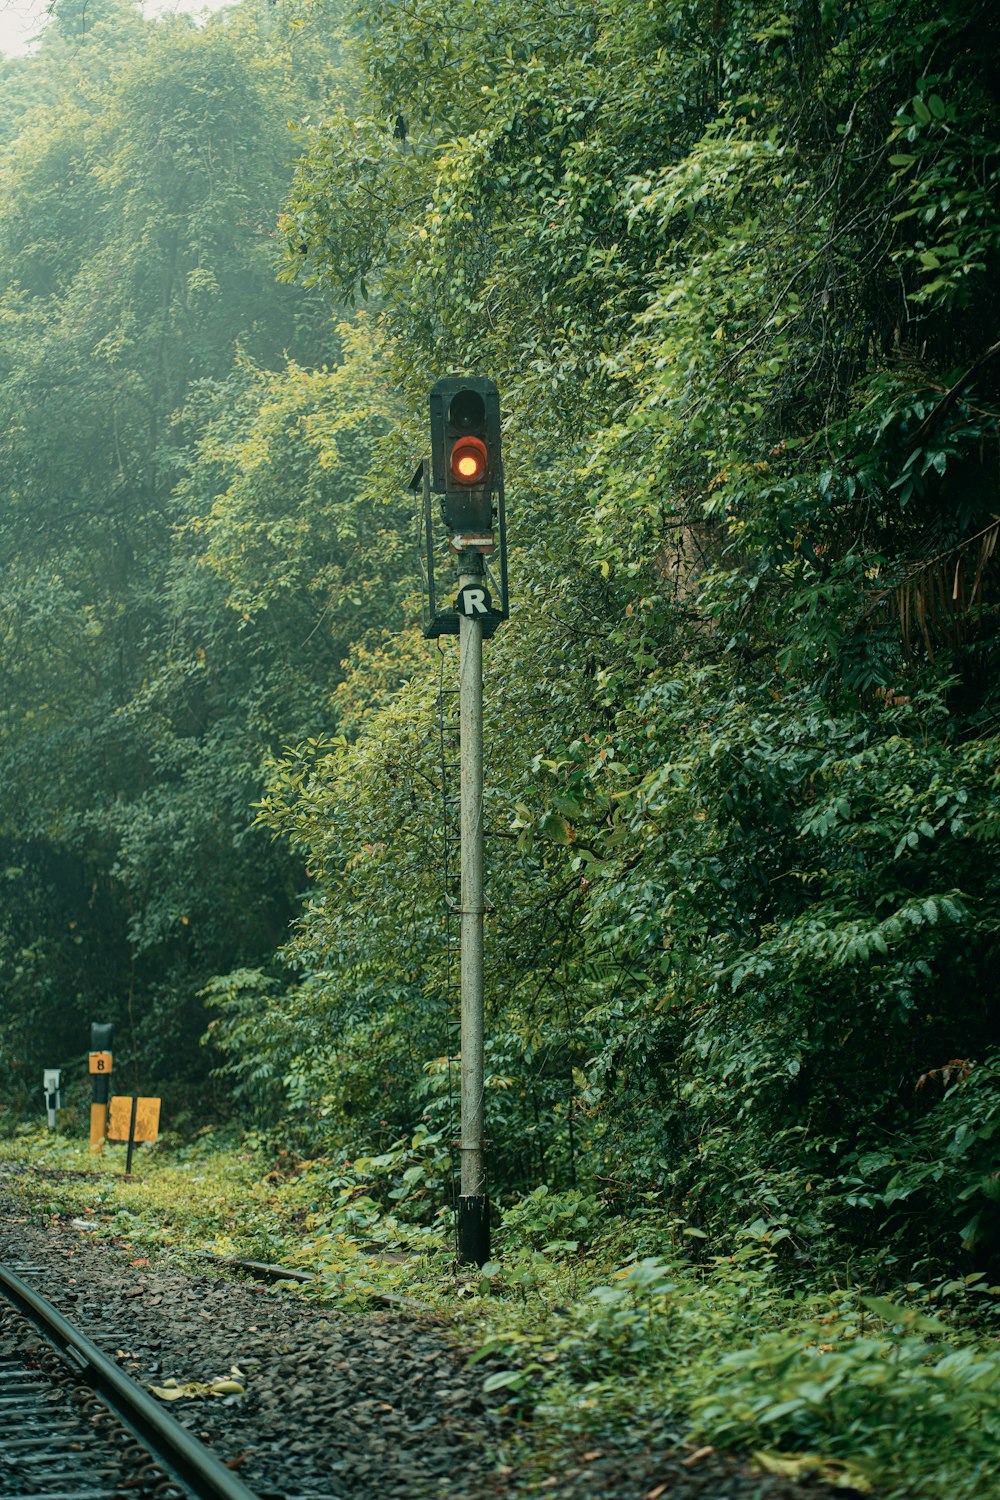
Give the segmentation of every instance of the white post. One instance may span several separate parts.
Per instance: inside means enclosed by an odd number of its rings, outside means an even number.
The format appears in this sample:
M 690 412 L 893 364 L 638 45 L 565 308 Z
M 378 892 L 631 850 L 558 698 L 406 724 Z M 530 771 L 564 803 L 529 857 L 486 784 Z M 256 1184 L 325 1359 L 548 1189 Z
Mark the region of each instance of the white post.
M 57 1110 L 61 1105 L 61 1071 L 56 1069 L 45 1069 L 43 1073 L 43 1090 L 45 1094 L 48 1125 L 50 1129 L 55 1128 L 57 1121 Z

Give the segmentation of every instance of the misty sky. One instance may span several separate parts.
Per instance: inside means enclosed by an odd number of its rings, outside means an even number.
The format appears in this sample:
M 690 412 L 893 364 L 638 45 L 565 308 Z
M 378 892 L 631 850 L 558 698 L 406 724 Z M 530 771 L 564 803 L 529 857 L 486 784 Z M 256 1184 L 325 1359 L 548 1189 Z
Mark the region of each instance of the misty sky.
M 0 0 L 0 51 L 8 55 L 24 50 L 28 39 L 37 32 L 45 17 L 47 0 Z
M 0 52 L 9 56 L 26 50 L 45 22 L 51 0 L 0 0 Z M 172 11 L 198 12 L 217 9 L 230 0 L 150 0 L 145 6 L 146 11 L 153 14 Z

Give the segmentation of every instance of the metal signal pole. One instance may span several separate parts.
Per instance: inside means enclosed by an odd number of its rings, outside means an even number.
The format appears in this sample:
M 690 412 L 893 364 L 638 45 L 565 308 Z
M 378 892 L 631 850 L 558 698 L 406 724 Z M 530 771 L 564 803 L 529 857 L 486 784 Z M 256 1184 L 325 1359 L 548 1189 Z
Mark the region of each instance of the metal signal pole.
M 489 1221 L 484 1148 L 484 930 L 483 858 L 484 848 L 483 801 L 483 621 L 480 613 L 460 613 L 460 767 L 461 897 L 461 1168 L 458 1230 L 459 1260 L 482 1265 L 489 1257 Z M 466 551 L 461 561 L 460 594 L 468 587 L 473 597 L 482 589 L 483 563 L 478 553 Z
M 428 638 L 458 633 L 460 649 L 459 689 L 461 900 L 449 905 L 461 918 L 461 1050 L 460 1187 L 457 1224 L 458 1258 L 462 1263 L 483 1265 L 489 1260 L 490 1242 L 484 1131 L 484 972 L 483 643 L 508 616 L 506 535 L 499 394 L 494 381 L 478 376 L 447 376 L 436 381 L 430 392 L 431 463 L 420 461 L 410 487 L 423 495 L 424 634 Z M 450 552 L 458 563 L 459 593 L 453 605 L 439 609 L 435 574 L 437 547 L 431 492 L 438 494 Z M 499 608 L 495 608 L 485 581 L 490 575 L 484 559 L 499 545 Z

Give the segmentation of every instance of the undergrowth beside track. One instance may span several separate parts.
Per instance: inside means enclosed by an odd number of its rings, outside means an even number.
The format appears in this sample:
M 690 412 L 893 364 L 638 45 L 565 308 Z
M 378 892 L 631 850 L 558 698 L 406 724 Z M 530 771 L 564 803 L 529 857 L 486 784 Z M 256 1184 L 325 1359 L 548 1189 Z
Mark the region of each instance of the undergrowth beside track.
M 987 1500 L 1000 1494 L 993 1467 L 1000 1437 L 1000 1359 L 995 1340 L 998 1289 L 974 1277 L 928 1287 L 911 1283 L 884 1297 L 842 1275 L 812 1285 L 813 1273 L 779 1264 L 780 1245 L 751 1225 L 736 1252 L 719 1256 L 701 1233 L 667 1219 L 656 1203 L 626 1220 L 609 1220 L 599 1201 L 585 1194 L 537 1191 L 507 1209 L 496 1235 L 495 1259 L 480 1271 L 455 1267 L 447 1212 L 424 1224 L 383 1207 L 387 1175 L 400 1167 L 393 1154 L 335 1162 L 268 1158 L 255 1142 L 207 1132 L 186 1144 L 170 1141 L 138 1153 L 133 1179 L 124 1179 L 124 1149 L 111 1147 L 95 1162 L 82 1142 L 23 1129 L 0 1145 L 0 1160 L 27 1216 L 141 1257 L 196 1258 L 205 1252 L 254 1258 L 314 1272 L 315 1282 L 300 1289 L 284 1284 L 274 1294 L 319 1298 L 360 1314 L 380 1293 L 409 1298 L 414 1315 L 444 1317 L 473 1362 L 485 1360 L 484 1386 L 504 1393 L 519 1424 L 520 1480 L 533 1484 L 573 1445 L 600 1443 L 742 1447 L 758 1451 L 760 1463 L 791 1475 L 814 1472 L 849 1491 L 905 1497 Z

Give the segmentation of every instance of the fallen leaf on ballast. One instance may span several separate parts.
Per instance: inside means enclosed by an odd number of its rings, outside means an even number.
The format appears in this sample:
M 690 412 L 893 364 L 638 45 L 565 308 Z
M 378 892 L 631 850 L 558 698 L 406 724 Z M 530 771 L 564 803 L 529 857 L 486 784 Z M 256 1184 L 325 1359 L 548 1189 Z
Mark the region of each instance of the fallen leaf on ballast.
M 644 1495 L 643 1500 L 657 1500 L 664 1495 L 667 1489 L 667 1484 L 665 1483 L 655 1487 Z
M 823 1458 L 813 1454 L 784 1454 L 760 1450 L 752 1454 L 755 1466 L 767 1472 L 793 1479 L 814 1476 L 835 1488 L 870 1494 L 873 1486 L 870 1479 L 855 1466 L 840 1460 Z
M 164 1400 L 172 1401 L 181 1398 L 185 1393 L 185 1389 L 175 1379 L 168 1379 L 163 1386 L 149 1385 L 151 1392 Z
M 715 1452 L 713 1446 L 703 1446 L 696 1450 L 681 1461 L 682 1466 L 691 1466 Z
M 172 1401 L 184 1398 L 196 1398 L 244 1393 L 245 1387 L 238 1381 L 226 1378 L 218 1378 L 208 1383 L 200 1382 L 179 1383 L 176 1379 L 169 1378 L 160 1386 L 149 1385 L 150 1391 L 164 1401 Z

